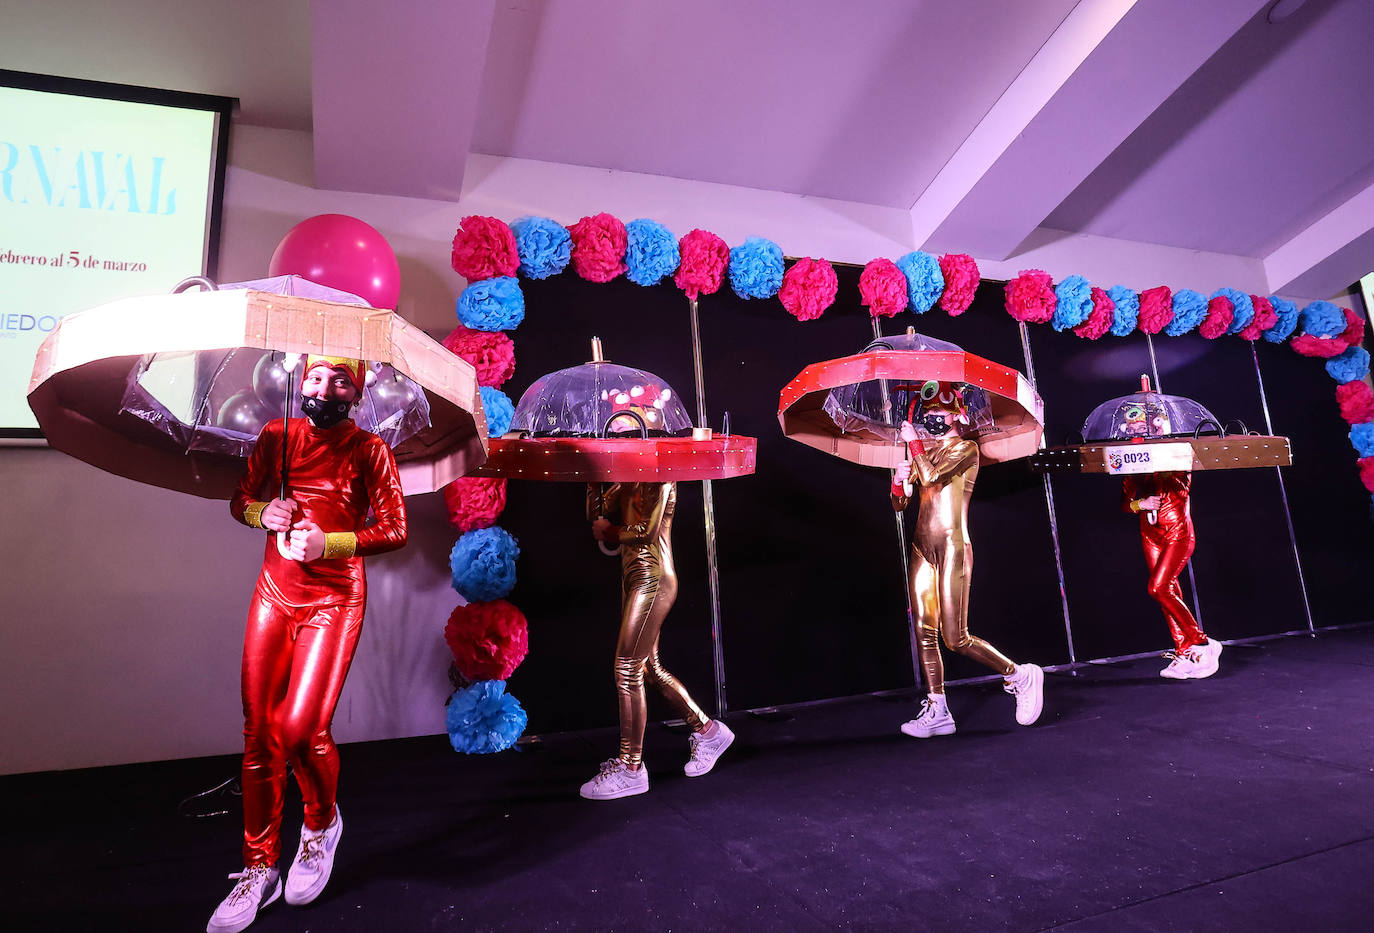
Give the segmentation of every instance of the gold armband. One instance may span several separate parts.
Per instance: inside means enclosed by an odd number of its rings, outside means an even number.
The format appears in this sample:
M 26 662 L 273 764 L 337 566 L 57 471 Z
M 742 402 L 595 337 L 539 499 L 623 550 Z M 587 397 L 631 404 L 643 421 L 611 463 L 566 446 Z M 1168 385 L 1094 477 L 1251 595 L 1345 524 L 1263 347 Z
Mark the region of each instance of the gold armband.
M 1141 510 L 1140 503 L 1140 499 L 1132 499 L 1129 505 L 1129 509 L 1134 513 L 1139 513 Z
M 357 543 L 357 535 L 352 532 L 332 532 L 325 534 L 325 544 L 322 559 L 334 559 L 349 558 L 355 555 Z
M 243 519 L 244 523 L 253 528 L 264 529 L 265 527 L 262 522 L 261 517 L 263 512 L 269 503 L 259 501 L 255 501 L 246 506 L 243 512 Z

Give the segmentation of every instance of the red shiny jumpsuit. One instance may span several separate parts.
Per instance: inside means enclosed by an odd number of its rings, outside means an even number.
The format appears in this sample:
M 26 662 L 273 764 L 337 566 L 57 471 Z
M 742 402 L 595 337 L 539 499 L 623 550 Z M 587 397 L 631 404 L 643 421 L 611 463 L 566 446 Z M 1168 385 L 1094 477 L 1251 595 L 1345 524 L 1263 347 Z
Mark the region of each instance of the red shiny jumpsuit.
M 1195 547 L 1195 535 L 1190 513 L 1189 494 L 1191 474 L 1187 472 L 1170 472 L 1156 474 L 1124 477 L 1122 509 L 1127 512 L 1139 512 L 1140 535 L 1149 573 L 1147 588 L 1150 596 L 1159 603 L 1169 627 L 1177 652 L 1181 653 L 1191 647 L 1203 644 L 1208 640 L 1184 601 L 1178 579 Z M 1156 495 L 1161 499 L 1156 521 L 1151 525 L 1147 512 L 1139 509 L 1139 500 Z
M 263 562 L 248 614 L 242 668 L 245 749 L 242 773 L 245 865 L 276 864 L 287 763 L 292 766 L 303 795 L 305 826 L 314 831 L 325 829 L 333 819 L 339 767 L 338 753 L 329 726 L 360 635 L 367 590 L 362 557 L 397 549 L 406 542 L 406 517 L 399 475 L 392 453 L 383 440 L 346 420 L 322 430 L 303 417 L 290 419 L 288 496 L 299 505 L 294 520 L 309 518 L 327 534 L 324 556 L 306 563 L 280 556 L 273 535 L 268 535 Z M 230 506 L 232 516 L 256 528 L 264 503 L 279 491 L 283 424 L 279 418 L 264 426 Z M 364 526 L 370 508 L 376 522 Z

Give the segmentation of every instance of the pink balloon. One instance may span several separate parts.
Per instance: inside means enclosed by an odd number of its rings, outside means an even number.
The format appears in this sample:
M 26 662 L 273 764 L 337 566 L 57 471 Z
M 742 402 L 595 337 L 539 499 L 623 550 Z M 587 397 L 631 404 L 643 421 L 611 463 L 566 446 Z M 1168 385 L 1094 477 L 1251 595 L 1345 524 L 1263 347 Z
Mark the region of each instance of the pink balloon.
M 290 229 L 277 246 L 270 260 L 268 274 L 272 276 L 295 274 L 317 284 L 347 291 L 364 299 L 374 308 L 395 310 L 400 290 L 399 265 L 394 252 L 384 237 L 370 225 L 356 218 L 340 214 L 324 214 L 308 218 Z

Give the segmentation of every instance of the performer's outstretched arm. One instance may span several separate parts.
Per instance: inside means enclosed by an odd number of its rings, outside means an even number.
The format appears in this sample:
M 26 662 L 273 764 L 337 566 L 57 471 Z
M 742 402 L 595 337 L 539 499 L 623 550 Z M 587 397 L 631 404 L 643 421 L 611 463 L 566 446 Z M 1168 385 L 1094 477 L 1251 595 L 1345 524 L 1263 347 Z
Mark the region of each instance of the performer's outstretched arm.
M 924 486 L 941 485 L 955 475 L 977 464 L 978 450 L 977 444 L 967 439 L 961 439 L 951 444 L 939 444 L 929 455 L 913 447 L 912 468 L 912 479 Z

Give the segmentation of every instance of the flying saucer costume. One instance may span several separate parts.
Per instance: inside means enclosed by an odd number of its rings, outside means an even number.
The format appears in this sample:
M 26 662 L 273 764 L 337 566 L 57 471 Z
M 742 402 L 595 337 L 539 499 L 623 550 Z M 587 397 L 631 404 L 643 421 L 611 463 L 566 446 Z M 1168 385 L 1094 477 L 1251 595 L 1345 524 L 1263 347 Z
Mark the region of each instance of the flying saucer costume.
M 280 484 L 284 442 L 289 465 L 286 496 L 297 503 L 296 519 L 310 520 L 326 533 L 322 557 L 306 562 L 283 556 L 271 536 L 266 543 L 263 562 L 248 614 L 242 669 L 245 749 L 242 773 L 245 866 L 273 865 L 279 857 L 279 834 L 287 765 L 292 767 L 303 794 L 305 827 L 313 832 L 325 829 L 333 819 L 340 759 L 329 726 L 361 632 L 366 596 L 363 557 L 400 548 L 406 542 L 406 516 L 396 463 L 386 443 L 345 417 L 327 428 L 304 418 L 292 418 L 283 438 L 283 420 L 270 421 L 263 429 L 231 503 L 231 515 L 248 526 L 263 529 L 262 514 Z M 363 363 L 331 357 L 309 357 L 304 373 L 319 365 L 346 368 L 359 393 L 365 383 Z M 370 510 L 376 521 L 364 524 Z

